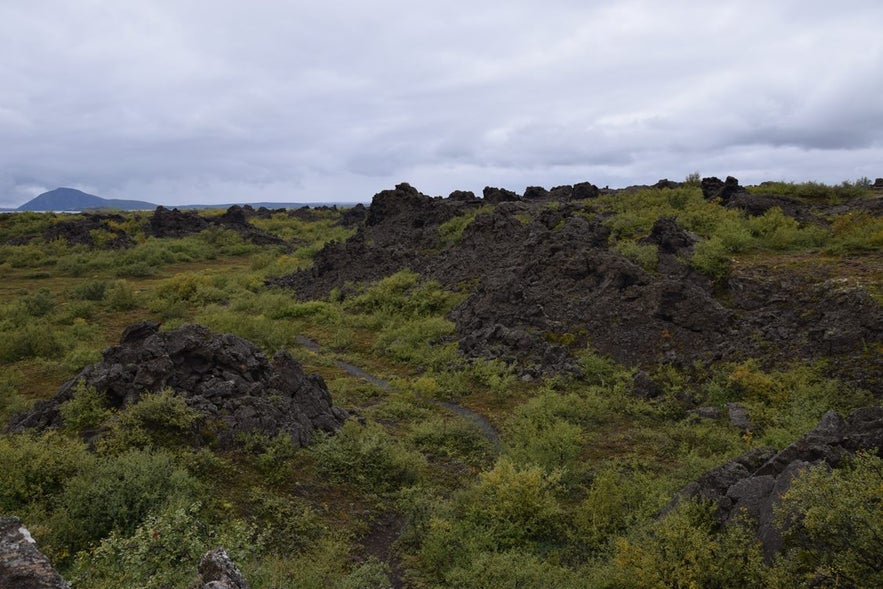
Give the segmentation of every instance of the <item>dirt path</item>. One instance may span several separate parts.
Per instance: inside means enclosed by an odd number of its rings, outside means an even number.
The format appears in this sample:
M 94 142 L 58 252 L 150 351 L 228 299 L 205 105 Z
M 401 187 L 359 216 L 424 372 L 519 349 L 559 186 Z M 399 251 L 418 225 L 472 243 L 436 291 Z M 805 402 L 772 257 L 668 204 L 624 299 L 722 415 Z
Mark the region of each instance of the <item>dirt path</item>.
M 465 418 L 481 431 L 485 438 L 491 443 L 495 450 L 500 451 L 500 438 L 498 433 L 490 422 L 482 415 L 464 406 L 449 402 L 429 399 L 431 403 L 444 408 Z M 385 391 L 392 390 L 392 385 L 387 381 L 370 374 L 358 367 L 348 363 L 334 359 L 333 364 L 350 375 L 360 378 Z M 321 353 L 321 348 L 318 343 L 302 335 L 297 335 L 296 342 L 300 345 L 317 354 Z

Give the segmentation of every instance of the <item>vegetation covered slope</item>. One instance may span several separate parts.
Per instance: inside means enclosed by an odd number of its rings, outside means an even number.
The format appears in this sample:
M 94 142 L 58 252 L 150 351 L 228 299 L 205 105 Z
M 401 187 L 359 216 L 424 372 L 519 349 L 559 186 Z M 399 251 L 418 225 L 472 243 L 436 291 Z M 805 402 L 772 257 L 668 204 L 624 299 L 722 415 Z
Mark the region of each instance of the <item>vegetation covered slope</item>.
M 873 453 L 849 453 L 832 469 L 825 462 L 797 476 L 775 513 L 785 548 L 767 559 L 748 515 L 721 523 L 716 505 L 698 496 L 670 505 L 672 498 L 704 473 L 763 447 L 785 450 L 830 412 L 879 405 L 882 227 L 878 196 L 862 187 L 775 186 L 727 191 L 721 186 L 690 184 L 605 191 L 530 190 L 527 200 L 488 190 L 487 198 L 430 199 L 405 186 L 379 194 L 360 222 L 335 210 L 245 212 L 242 221 L 279 241 L 255 241 L 211 212 L 192 234 L 156 238 L 147 214 L 120 215 L 89 231 L 90 243 L 71 243 L 49 229 L 81 217 L 25 213 L 0 217 L 0 363 L 0 412 L 4 421 L 54 392 L 118 340 L 125 327 L 142 320 L 161 321 L 167 331 L 191 322 L 249 339 L 270 355 L 283 349 L 324 378 L 335 404 L 355 414 L 338 432 L 301 449 L 288 438 L 255 435 L 221 447 L 195 432 L 191 409 L 181 397 L 162 391 L 123 409 L 83 386 L 61 407 L 62 427 L 0 436 L 0 513 L 20 516 L 58 568 L 79 587 L 189 586 L 201 553 L 220 544 L 226 547 L 254 587 L 653 587 L 878 586 L 883 465 Z M 498 445 L 454 407 L 480 414 L 501 436 Z M 353 375 L 349 365 L 376 377 L 371 381 Z

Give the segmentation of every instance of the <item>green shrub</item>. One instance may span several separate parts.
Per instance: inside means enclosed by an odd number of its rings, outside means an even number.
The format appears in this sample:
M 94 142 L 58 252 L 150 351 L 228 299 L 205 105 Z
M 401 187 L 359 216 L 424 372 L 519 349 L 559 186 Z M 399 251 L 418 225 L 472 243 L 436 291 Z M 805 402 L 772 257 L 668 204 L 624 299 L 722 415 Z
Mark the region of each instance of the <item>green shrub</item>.
M 647 528 L 630 538 L 620 537 L 615 544 L 616 586 L 624 588 L 653 589 L 712 587 L 723 589 L 762 588 L 764 570 L 760 544 L 748 526 L 739 523 L 728 525 L 718 533 L 711 506 L 696 502 L 684 502 L 669 514 L 649 524 Z
M 72 298 L 85 301 L 101 301 L 105 298 L 108 288 L 107 282 L 98 280 L 91 280 L 82 283 L 73 288 L 71 294 Z
M 699 187 L 701 184 L 701 175 L 699 171 L 694 172 L 690 173 L 685 177 L 684 183 L 691 186 L 695 187 Z
M 224 302 L 227 298 L 226 293 L 214 285 L 212 280 L 208 275 L 188 273 L 181 273 L 163 281 L 156 290 L 156 297 L 169 302 L 186 302 L 201 306 L 212 303 Z
M 656 269 L 658 262 L 658 247 L 654 244 L 650 244 L 642 245 L 633 240 L 624 240 L 616 243 L 614 249 L 628 259 L 646 270 L 651 271 Z
M 8 330 L 0 340 L 0 361 L 7 362 L 13 362 L 25 359 L 36 358 L 57 358 L 64 353 L 65 347 L 58 335 L 58 330 L 47 321 L 43 320 L 36 320 L 14 329 Z
M 256 455 L 255 464 L 259 472 L 265 476 L 267 480 L 275 484 L 285 481 L 288 477 L 291 471 L 286 467 L 289 460 L 295 456 L 296 448 L 290 435 L 283 433 L 270 437 L 257 432 L 246 434 L 241 434 L 236 437 L 236 441 L 241 445 L 245 451 Z
M 459 242 L 466 227 L 471 224 L 478 215 L 490 213 L 493 209 L 493 205 L 484 205 L 480 207 L 469 209 L 461 215 L 454 217 L 439 225 L 437 230 L 440 240 L 444 243 L 455 243 Z
M 480 430 L 474 425 L 459 417 L 445 416 L 432 418 L 419 422 L 412 430 L 410 436 L 415 445 L 431 459 L 437 457 L 443 457 L 475 464 L 485 462 L 491 455 L 493 449 Z
M 323 522 L 319 513 L 305 500 L 295 497 L 284 496 L 268 490 L 256 487 L 250 490 L 247 501 L 255 524 L 259 527 L 266 551 L 273 554 L 284 555 L 302 551 L 329 535 L 331 529 Z
M 833 220 L 831 231 L 832 239 L 827 249 L 833 253 L 842 253 L 866 251 L 879 251 L 883 246 L 883 217 L 866 212 L 842 214 Z
M 137 587 L 145 589 L 189 588 L 196 579 L 196 566 L 204 553 L 220 546 L 226 550 L 234 562 L 247 564 L 261 549 L 262 543 L 252 527 L 239 520 L 226 521 L 222 526 L 212 526 L 200 516 L 201 505 L 197 502 L 185 507 L 171 506 L 155 514 L 148 515 L 131 535 L 114 531 L 94 548 L 77 553 L 70 579 L 77 587 L 85 586 L 97 589 L 114 589 L 122 587 Z
M 313 544 L 307 552 L 284 555 L 275 555 L 263 559 L 252 569 L 245 568 L 243 572 L 252 587 L 259 588 L 294 587 L 301 589 L 385 589 L 391 586 L 386 565 L 371 557 L 361 562 L 354 562 L 349 544 L 339 539 L 324 538 Z
M 394 359 L 404 362 L 415 362 L 432 367 L 439 367 L 447 361 L 456 360 L 456 354 L 445 354 L 443 358 L 435 358 L 435 351 L 433 345 L 438 343 L 445 337 L 451 335 L 455 329 L 454 323 L 442 317 L 433 316 L 400 323 L 392 322 L 387 326 L 381 329 L 374 345 L 375 350 Z
M 549 473 L 537 466 L 519 467 L 508 458 L 502 456 L 491 470 L 480 474 L 478 482 L 465 492 L 460 502 L 460 514 L 464 522 L 488 534 L 498 548 L 505 549 L 530 545 L 534 543 L 561 540 L 563 510 L 558 500 L 560 473 Z
M 883 587 L 883 571 L 879 565 L 883 560 L 883 459 L 870 453 L 859 453 L 852 462 L 842 468 L 831 470 L 824 464 L 810 468 L 794 479 L 777 512 L 777 521 L 785 530 L 786 551 L 776 565 L 773 575 L 775 586 L 788 587 L 804 586 L 853 587 Z
M 105 421 L 112 414 L 108 406 L 106 397 L 103 393 L 99 393 L 94 387 L 87 387 L 83 381 L 79 381 L 75 388 L 71 399 L 61 404 L 59 410 L 63 423 L 64 429 L 73 432 L 79 432 L 88 428 L 95 428 Z
M 710 238 L 701 241 L 694 246 L 693 255 L 691 259 L 691 265 L 711 277 L 717 279 L 723 278 L 729 274 L 732 261 L 731 254 L 731 249 L 727 246 L 722 238 L 718 236 L 714 236 Z
M 109 307 L 116 311 L 126 311 L 134 309 L 139 306 L 139 298 L 134 289 L 127 280 L 118 280 L 106 291 L 106 301 Z
M 480 552 L 468 561 L 455 567 L 444 576 L 448 586 L 466 589 L 510 589 L 523 588 L 566 589 L 583 586 L 583 578 L 574 571 L 525 551 L 512 550 L 501 552 Z
M 585 420 L 588 416 L 581 413 L 582 400 L 575 394 L 561 395 L 551 392 L 546 392 L 518 407 L 506 424 L 507 455 L 520 464 L 534 464 L 550 470 L 574 465 L 580 454 L 585 437 L 583 429 L 579 422 Z
M 577 352 L 576 355 L 580 367 L 582 371 L 582 377 L 588 384 L 606 387 L 629 377 L 629 372 L 618 364 L 609 356 L 601 355 L 588 347 L 583 350 Z
M 807 225 L 802 228 L 796 220 L 785 215 L 779 207 L 773 207 L 760 216 L 750 217 L 747 221 L 748 228 L 752 235 L 756 237 L 761 247 L 779 250 L 811 247 L 821 245 L 827 236 L 827 230 L 817 225 Z
M 141 450 L 131 450 L 117 456 L 105 457 L 98 460 L 93 467 L 79 472 L 68 481 L 59 497 L 59 507 L 53 518 L 54 535 L 58 543 L 75 552 L 97 543 L 113 531 L 126 535 L 132 534 L 145 517 L 153 511 L 162 509 L 174 501 L 191 501 L 195 496 L 198 483 L 179 465 L 170 453 Z
M 490 390 L 496 397 L 501 399 L 510 396 L 517 381 L 515 373 L 515 367 L 498 358 L 489 359 L 477 358 L 471 361 L 465 370 L 473 379 Z
M 406 450 L 400 445 L 379 424 L 369 423 L 363 426 L 354 420 L 350 420 L 333 436 L 328 436 L 318 441 L 311 449 L 317 460 L 317 468 L 321 474 L 338 483 L 350 483 L 365 490 L 381 493 L 386 492 L 415 481 L 425 466 L 425 462 L 420 454 Z
M 26 313 L 32 317 L 43 317 L 51 313 L 55 308 L 56 304 L 52 292 L 45 288 L 41 288 L 36 294 L 26 296 L 21 299 L 20 303 Z
M 418 273 L 405 269 L 366 287 L 358 294 L 344 300 L 343 305 L 346 311 L 369 314 L 379 314 L 404 319 L 444 314 L 450 310 L 463 296 L 443 290 L 439 283 L 431 280 L 422 282 Z
M 574 510 L 572 516 L 572 549 L 592 553 L 605 553 L 615 537 L 654 518 L 671 497 L 672 489 L 668 481 L 637 465 L 616 460 L 603 465 L 594 473 L 584 498 Z
M 172 449 L 193 443 L 199 439 L 195 430 L 201 418 L 200 413 L 188 407 L 184 398 L 169 388 L 158 392 L 143 394 L 136 403 L 129 405 L 115 415 L 109 422 L 110 430 L 98 444 L 99 449 L 106 453 L 118 453 L 132 449 L 167 448 Z
M 830 185 L 812 181 L 799 183 L 789 182 L 765 182 L 756 186 L 749 186 L 748 189 L 751 193 L 780 195 L 811 200 L 819 200 L 833 204 L 847 199 L 868 197 L 869 193 L 868 187 L 862 178 L 853 183 L 845 181 L 839 185 Z
M 94 459 L 80 440 L 68 438 L 55 431 L 49 431 L 41 435 L 30 433 L 6 435 L 0 438 L 0 512 L 9 515 L 19 515 L 30 505 L 44 501 L 60 492 L 67 481 L 82 471 L 88 471 Z

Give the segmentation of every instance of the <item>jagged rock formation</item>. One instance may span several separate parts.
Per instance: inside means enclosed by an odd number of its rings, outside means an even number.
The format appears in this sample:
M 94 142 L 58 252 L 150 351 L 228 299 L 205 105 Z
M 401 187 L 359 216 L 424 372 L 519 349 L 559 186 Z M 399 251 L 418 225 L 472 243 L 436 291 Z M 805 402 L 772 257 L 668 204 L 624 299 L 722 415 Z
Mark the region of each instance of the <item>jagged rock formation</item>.
M 144 393 L 169 388 L 184 398 L 190 408 L 197 410 L 203 417 L 201 431 L 211 431 L 221 445 L 233 444 L 237 435 L 255 432 L 271 436 L 283 433 L 290 435 L 297 444 L 306 445 L 316 430 L 334 432 L 346 418 L 346 412 L 333 406 L 329 392 L 321 376 L 305 374 L 301 366 L 286 352 L 279 352 L 270 361 L 254 344 L 233 335 L 214 333 L 201 325 L 186 325 L 174 330 L 159 332 L 159 323 L 145 322 L 126 328 L 119 345 L 104 350 L 102 361 L 88 367 L 61 387 L 53 398 L 38 403 L 33 410 L 13 416 L 7 431 L 19 431 L 29 428 L 45 429 L 62 425 L 60 405 L 71 398 L 77 383 L 82 382 L 105 395 L 110 405 L 121 408 L 137 403 Z
M 267 232 L 257 228 L 248 221 L 248 216 L 258 216 L 252 207 L 245 208 L 238 205 L 233 205 L 226 210 L 224 214 L 215 219 L 207 219 L 199 215 L 194 211 L 179 211 L 176 207 L 170 210 L 161 206 L 157 207 L 145 227 L 145 232 L 154 237 L 182 237 L 198 233 L 212 226 L 218 226 L 236 231 L 245 239 L 259 245 L 279 245 L 290 247 L 284 240 Z
M 659 362 L 682 364 L 761 356 L 773 363 L 838 356 L 837 373 L 878 393 L 883 392 L 883 361 L 865 355 L 863 346 L 883 342 L 883 311 L 867 290 L 859 287 L 836 287 L 814 272 L 782 279 L 778 269 L 755 267 L 750 273 L 736 271 L 721 285 L 693 269 L 688 262 L 698 238 L 669 218 L 659 219 L 639 244 L 657 246 L 656 269 L 643 268 L 610 247 L 606 212 L 591 201 L 600 191 L 589 183 L 544 190 L 533 186 L 529 200 L 504 189 L 486 187 L 481 200 L 459 192 L 446 199 L 428 197 L 407 184 L 376 194 L 357 233 L 344 243 L 330 243 L 315 258 L 312 268 L 270 281 L 294 289 L 300 298 L 323 298 L 334 288 L 346 289 L 346 284 L 377 280 L 407 267 L 454 289 L 467 284 L 470 296 L 449 315 L 456 323 L 461 352 L 470 357 L 497 357 L 516 364 L 525 373 L 566 371 L 574 368 L 573 351 L 590 341 L 597 350 L 631 366 L 649 366 Z M 703 193 L 747 210 L 759 201 L 730 176 L 725 182 L 711 177 L 703 180 Z M 439 227 L 447 221 L 491 202 L 493 209 L 476 216 L 456 242 L 448 243 L 440 236 Z M 790 213 L 799 218 L 816 218 L 803 203 Z
M 731 521 L 744 511 L 754 520 L 758 538 L 762 543 L 765 556 L 769 560 L 782 546 L 781 530 L 774 524 L 774 510 L 789 487 L 794 477 L 807 468 L 822 463 L 835 468 L 858 450 L 883 451 L 883 407 L 875 406 L 856 410 L 845 419 L 833 410 L 825 414 L 817 427 L 780 452 L 770 448 L 759 448 L 707 472 L 681 490 L 664 512 L 670 511 L 679 501 L 696 497 L 713 502 L 718 520 L 722 525 Z
M 159 238 L 178 238 L 197 233 L 208 227 L 209 222 L 194 211 L 181 211 L 176 208 L 168 209 L 163 206 L 158 206 L 146 225 L 145 230 L 149 235 Z
M 48 559 L 37 547 L 30 533 L 18 517 L 2 517 L 0 521 L 0 589 L 70 589 L 68 584 L 54 569 Z
M 85 245 L 91 247 L 99 246 L 111 249 L 120 249 L 132 246 L 134 243 L 130 236 L 123 230 L 117 227 L 112 227 L 110 221 L 124 222 L 123 216 L 113 214 L 96 214 L 86 213 L 82 218 L 74 220 L 58 222 L 44 232 L 43 239 L 48 242 L 57 239 L 62 239 L 70 245 Z M 95 231 L 110 236 L 100 244 L 96 243 Z

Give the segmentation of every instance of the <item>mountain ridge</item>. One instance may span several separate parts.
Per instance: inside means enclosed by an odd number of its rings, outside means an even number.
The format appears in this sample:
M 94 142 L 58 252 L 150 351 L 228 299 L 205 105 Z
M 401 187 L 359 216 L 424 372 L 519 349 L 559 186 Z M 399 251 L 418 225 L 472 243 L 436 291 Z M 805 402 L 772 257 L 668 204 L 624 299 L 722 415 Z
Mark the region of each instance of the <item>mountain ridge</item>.
M 65 187 L 60 187 L 41 194 L 16 208 L 6 209 L 0 209 L 4 211 L 35 212 L 62 211 L 81 211 L 93 209 L 113 209 L 129 211 L 154 209 L 161 205 L 146 201 L 127 199 L 109 199 L 87 193 L 77 189 Z M 265 207 L 270 209 L 281 208 L 293 208 L 327 206 L 341 206 L 345 207 L 354 206 L 358 202 L 340 201 L 293 202 L 267 202 L 263 201 L 249 203 L 205 204 L 163 205 L 169 208 L 188 209 L 227 209 L 235 204 L 244 205 L 248 204 L 254 208 Z
M 60 187 L 41 194 L 18 207 L 16 211 L 76 211 L 88 209 L 105 208 L 128 210 L 148 210 L 154 208 L 158 205 L 145 201 L 122 199 L 108 199 L 87 193 L 77 189 L 65 187 Z

